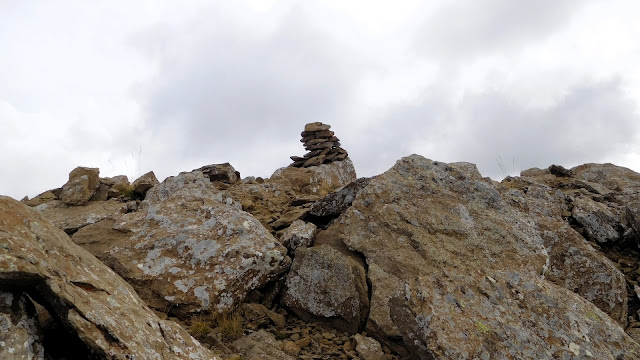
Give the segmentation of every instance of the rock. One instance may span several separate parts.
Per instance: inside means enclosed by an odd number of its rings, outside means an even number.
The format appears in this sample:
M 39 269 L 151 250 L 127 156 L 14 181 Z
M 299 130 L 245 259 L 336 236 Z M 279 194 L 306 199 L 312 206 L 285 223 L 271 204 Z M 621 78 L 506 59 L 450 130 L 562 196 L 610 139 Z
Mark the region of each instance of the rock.
M 212 182 L 221 182 L 229 184 L 233 184 L 240 180 L 240 173 L 233 168 L 229 163 L 224 163 L 222 164 L 216 164 L 204 166 L 196 170 L 202 172 Z
M 314 224 L 305 222 L 300 220 L 296 220 L 288 227 L 280 238 L 283 245 L 292 251 L 300 247 L 307 247 L 311 246 L 318 228 Z
M 369 306 L 368 293 L 364 265 L 326 244 L 309 248 L 297 248 L 296 255 L 286 279 L 286 286 L 282 300 L 283 304 L 292 310 L 296 315 L 306 320 L 315 319 L 327 322 L 331 325 L 352 333 L 357 332 L 364 324 Z
M 69 181 L 62 187 L 62 191 L 60 197 L 65 204 L 77 206 L 86 204 L 96 192 L 99 186 L 99 169 L 95 168 L 77 167 L 69 173 Z
M 601 204 L 585 197 L 578 197 L 573 201 L 574 206 L 572 213 L 573 218 L 585 229 L 588 238 L 601 243 L 615 242 L 620 239 L 620 235 L 616 229 L 616 225 L 620 223 L 620 217 L 613 214 L 606 205 Z
M 275 221 L 271 223 L 271 227 L 276 230 L 284 228 L 290 226 L 294 222 L 305 217 L 309 210 L 305 208 L 294 208 L 281 216 Z
M 261 327 L 270 321 L 278 328 L 283 328 L 286 323 L 286 319 L 284 315 L 275 312 L 270 310 L 261 304 L 255 303 L 246 303 L 241 305 L 239 309 L 244 315 L 244 319 L 254 324 L 253 328 L 257 328 Z
M 69 181 L 82 176 L 86 175 L 89 179 L 89 188 L 94 190 L 98 188 L 100 182 L 99 173 L 99 168 L 77 167 L 69 173 Z
M 144 196 L 148 190 L 159 184 L 159 182 L 156 177 L 153 171 L 151 171 L 137 178 L 132 184 L 133 191 L 143 195 Z
M 318 217 L 330 217 L 335 218 L 341 214 L 350 206 L 359 191 L 363 189 L 370 182 L 371 178 L 359 178 L 354 181 L 335 191 L 329 194 L 322 199 L 313 204 L 310 211 L 310 215 Z
M 108 197 L 109 186 L 101 182 L 98 187 L 95 194 L 90 198 L 90 201 L 105 201 L 109 198 Z
M 55 194 L 50 190 L 48 190 L 38 195 L 32 199 L 28 199 L 23 201 L 26 205 L 33 207 L 55 200 L 58 200 Z
M 593 303 L 624 327 L 627 321 L 627 286 L 624 276 L 609 259 L 596 250 L 563 219 L 563 214 L 566 210 L 565 195 L 543 185 L 520 178 L 516 178 L 502 182 L 511 189 L 502 194 L 516 207 L 529 215 L 536 224 L 550 257 L 549 265 L 545 273 L 545 277 L 556 284 L 574 292 Z
M 570 177 L 573 175 L 572 171 L 563 167 L 559 165 L 551 165 L 548 169 L 550 173 L 556 176 L 563 177 Z
M 347 152 L 340 147 L 340 143 L 338 138 L 334 136 L 334 132 L 329 130 L 331 126 L 318 122 L 306 124 L 305 129 L 301 134 L 305 149 L 310 151 L 302 157 L 294 156 L 290 157 L 294 162 L 288 166 L 293 167 L 314 167 L 326 163 L 330 163 L 334 161 L 341 161 L 347 158 Z
M 359 334 L 355 335 L 356 346 L 356 350 L 360 357 L 364 360 L 384 360 L 384 355 L 381 345 L 375 339 L 368 337 L 363 336 Z
M 108 201 L 94 202 L 87 203 L 85 206 L 68 206 L 60 201 L 56 200 L 37 206 L 35 209 L 41 213 L 58 228 L 70 235 L 75 233 L 79 229 L 88 225 L 96 223 L 106 218 L 112 217 L 119 214 L 123 204 L 114 199 Z
M 263 330 L 260 330 L 249 335 L 243 337 L 233 342 L 232 345 L 236 350 L 246 353 L 247 359 L 278 360 L 295 360 L 295 358 L 282 351 L 280 345 L 274 335 Z
M 348 184 L 356 179 L 356 173 L 350 158 L 343 161 L 335 162 L 307 168 L 301 168 L 287 167 L 276 170 L 269 180 L 273 183 L 279 184 L 294 191 L 299 194 L 312 194 L 320 196 L 324 196 L 336 189 Z
M 371 180 L 340 218 L 325 230 L 323 236 L 343 242 L 353 251 L 361 253 L 369 267 L 369 279 L 371 283 L 371 305 L 366 333 L 397 351 L 396 335 L 400 334 L 406 346 L 416 358 L 514 358 L 525 359 L 560 358 L 576 347 L 583 353 L 591 353 L 594 358 L 633 358 L 640 353 L 640 346 L 625 334 L 620 326 L 589 301 L 544 279 L 550 256 L 535 224 L 528 215 L 510 205 L 498 190 L 498 184 L 482 177 L 471 163 L 444 164 L 413 155 L 398 161 L 391 169 Z M 396 287 L 388 286 L 394 278 Z
M 113 227 L 109 229 L 109 223 L 99 223 L 85 228 L 81 236 L 89 240 L 93 232 L 109 245 L 108 249 L 98 249 L 97 256 L 132 284 L 149 305 L 157 309 L 172 307 L 172 312 L 184 319 L 192 313 L 209 310 L 222 313 L 235 309 L 250 291 L 263 286 L 274 279 L 289 267 L 291 261 L 286 255 L 287 250 L 253 217 L 241 210 L 240 205 L 220 191 L 199 170 L 169 178 L 149 191 L 137 211 L 115 217 Z
M 73 243 L 65 233 L 55 227 L 38 212 L 8 197 L 0 197 L 0 271 L 0 288 L 17 288 L 43 301 L 42 305 L 55 312 L 56 317 L 92 351 L 96 358 L 129 359 L 165 358 L 178 359 L 215 359 L 214 355 L 203 347 L 178 325 L 172 322 L 160 320 L 144 303 L 130 286 L 107 267 L 86 251 Z
M 421 277 L 407 284 L 407 294 L 393 299 L 392 317 L 402 332 L 405 344 L 417 358 L 483 358 L 488 359 L 512 357 L 519 359 L 558 359 L 567 358 L 620 359 L 638 359 L 640 346 L 606 315 L 586 300 L 574 293 L 543 280 L 538 276 L 531 274 L 519 275 L 510 271 L 493 273 L 492 281 L 486 277 L 470 276 L 466 282 L 459 278 L 438 279 Z M 482 297 L 479 304 L 467 302 L 476 296 Z M 429 290 L 442 286 L 442 292 Z M 460 331 L 464 331 L 465 338 L 459 337 Z M 455 291 L 455 287 L 465 290 Z M 449 305 L 453 302 L 454 309 Z
M 639 343 L 640 343 L 640 328 L 630 328 L 626 330 L 627 334 L 635 341 Z
M 7 292 L 0 290 L 0 359 L 6 360 L 31 359 L 43 360 L 45 355 L 42 343 L 42 335 L 37 326 L 37 321 L 34 310 L 26 296 L 16 293 Z
M 305 125 L 304 130 L 306 132 L 316 132 L 325 130 L 329 130 L 331 127 L 330 125 L 324 124 L 320 122 L 316 122 L 312 123 L 309 123 Z
M 99 174 L 99 169 L 97 168 L 77 167 L 69 173 L 69 181 L 64 185 L 63 185 L 60 197 L 63 202 L 68 205 L 83 205 L 87 203 L 96 192 L 100 185 Z
M 298 356 L 301 350 L 301 348 L 293 341 L 285 341 L 282 347 L 282 350 L 286 353 L 291 356 L 296 357 Z
M 126 191 L 131 188 L 128 178 L 124 175 L 119 175 L 114 177 L 106 178 L 101 178 L 101 184 L 104 184 L 108 186 L 107 198 L 113 198 L 125 195 Z

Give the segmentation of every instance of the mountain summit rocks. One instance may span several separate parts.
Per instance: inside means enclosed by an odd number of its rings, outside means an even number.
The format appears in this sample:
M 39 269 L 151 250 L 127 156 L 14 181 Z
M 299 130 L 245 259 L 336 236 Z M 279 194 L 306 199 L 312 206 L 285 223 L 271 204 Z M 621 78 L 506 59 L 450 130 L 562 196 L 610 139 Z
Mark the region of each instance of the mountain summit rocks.
M 305 149 L 309 152 L 302 157 L 294 156 L 289 157 L 294 161 L 290 166 L 293 167 L 308 167 L 315 166 L 336 161 L 342 161 L 348 157 L 348 153 L 340 147 L 339 139 L 335 136 L 333 131 L 329 130 L 332 126 L 319 122 L 305 124 L 305 130 L 301 133 L 302 139 L 299 141 L 303 142 Z

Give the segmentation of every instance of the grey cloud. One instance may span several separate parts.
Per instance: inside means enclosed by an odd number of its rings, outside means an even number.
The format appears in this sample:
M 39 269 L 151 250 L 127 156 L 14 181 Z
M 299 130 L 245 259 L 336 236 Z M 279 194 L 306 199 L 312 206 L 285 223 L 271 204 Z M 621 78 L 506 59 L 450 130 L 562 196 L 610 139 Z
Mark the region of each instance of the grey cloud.
M 423 102 L 415 106 L 399 106 L 388 111 L 382 124 L 387 124 L 371 131 L 374 138 L 384 139 L 361 147 L 359 152 L 378 155 L 380 144 L 390 144 L 396 159 L 414 151 L 431 159 L 450 162 L 455 161 L 466 161 L 475 163 L 484 175 L 497 179 L 533 167 L 545 168 L 552 164 L 571 166 L 589 162 L 617 161 L 612 156 L 632 150 L 639 140 L 640 122 L 636 104 L 625 96 L 620 79 L 603 82 L 576 85 L 551 106 L 543 108 L 529 108 L 513 102 L 506 94 L 494 92 L 467 95 L 461 102 L 450 107 L 432 95 L 426 96 Z M 375 164 L 375 155 L 366 166 L 373 168 Z M 419 148 L 410 145 L 417 143 L 427 144 Z M 394 163 L 388 160 L 387 167 Z
M 468 0 L 462 1 L 448 2 L 425 21 L 425 25 L 419 33 L 416 42 L 416 48 L 431 57 L 440 58 L 456 61 L 464 61 L 466 57 L 482 54 L 507 51 L 522 47 L 531 42 L 542 41 L 569 23 L 570 17 L 589 2 L 581 0 L 565 0 L 561 1 L 549 0 L 528 1 L 490 0 L 483 1 Z
M 161 70 L 160 85 L 151 92 L 147 104 L 148 124 L 155 131 L 176 127 L 182 139 L 179 145 L 181 157 L 208 156 L 211 160 L 224 154 L 224 161 L 238 161 L 251 157 L 257 162 L 271 162 L 260 148 L 272 144 L 286 142 L 297 143 L 305 122 L 321 121 L 335 125 L 341 122 L 349 104 L 354 80 L 360 70 L 349 65 L 349 52 L 335 44 L 333 40 L 314 30 L 304 12 L 294 9 L 282 22 L 279 28 L 265 40 L 246 34 L 232 23 L 211 21 L 213 28 L 207 30 L 193 53 L 180 55 L 187 60 L 179 62 L 165 61 Z M 284 166 L 289 161 L 286 156 L 278 162 Z

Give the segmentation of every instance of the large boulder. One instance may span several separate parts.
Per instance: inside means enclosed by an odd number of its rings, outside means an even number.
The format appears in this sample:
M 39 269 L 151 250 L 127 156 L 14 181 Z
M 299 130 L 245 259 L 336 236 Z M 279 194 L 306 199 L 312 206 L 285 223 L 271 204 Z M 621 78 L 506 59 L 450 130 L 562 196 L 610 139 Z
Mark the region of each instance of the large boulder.
M 100 185 L 99 168 L 77 167 L 69 173 L 69 181 L 62 187 L 62 191 L 60 197 L 63 202 L 68 205 L 84 205 L 94 196 Z
M 90 202 L 83 206 L 69 206 L 58 200 L 54 200 L 35 207 L 35 209 L 39 211 L 50 221 L 57 227 L 70 235 L 74 233 L 83 227 L 100 221 L 106 218 L 115 216 L 121 213 L 124 204 L 114 199 L 107 201 Z
M 219 190 L 199 170 L 169 178 L 149 191 L 137 211 L 85 227 L 74 236 L 74 240 L 86 244 L 92 238 L 102 238 L 102 244 L 88 247 L 101 259 L 132 284 L 149 305 L 158 309 L 171 309 L 172 313 L 182 316 L 195 312 L 206 311 L 227 312 L 238 306 L 249 291 L 258 288 L 275 279 L 291 265 L 286 249 L 253 217 L 242 210 L 239 204 Z
M 305 320 L 315 319 L 327 321 L 333 325 L 351 333 L 357 332 L 364 324 L 369 306 L 368 293 L 364 266 L 356 260 L 344 254 L 327 244 L 308 248 L 298 248 L 292 267 L 287 276 L 282 303 Z
M 269 180 L 274 183 L 282 184 L 292 189 L 299 194 L 308 194 L 324 196 L 336 189 L 348 184 L 356 179 L 356 173 L 352 162 L 348 157 L 344 160 L 305 168 L 290 167 L 286 167 L 276 170 Z
M 371 307 L 367 324 L 367 333 L 392 347 L 399 334 L 409 349 L 421 358 L 430 359 L 458 358 L 463 359 L 505 358 L 536 359 L 589 354 L 595 358 L 634 359 L 640 352 L 640 346 L 627 336 L 619 325 L 592 303 L 572 292 L 544 279 L 552 257 L 537 227 L 530 217 L 504 200 L 495 182 L 482 178 L 473 165 L 466 163 L 444 164 L 413 155 L 398 161 L 394 167 L 372 180 L 359 194 L 351 206 L 322 235 L 344 242 L 350 250 L 361 253 L 369 267 L 368 278 L 371 283 Z
M 204 166 L 196 170 L 202 172 L 212 182 L 220 182 L 228 184 L 233 184 L 240 180 L 240 173 L 233 168 L 233 166 L 228 163 L 221 164 L 215 164 Z
M 0 196 L 0 279 L 0 289 L 12 289 L 36 299 L 58 318 L 65 327 L 78 337 L 97 359 L 215 359 L 214 355 L 195 340 L 176 323 L 161 320 L 143 302 L 129 284 L 84 249 L 74 244 L 65 233 L 55 227 L 38 212 L 10 198 Z

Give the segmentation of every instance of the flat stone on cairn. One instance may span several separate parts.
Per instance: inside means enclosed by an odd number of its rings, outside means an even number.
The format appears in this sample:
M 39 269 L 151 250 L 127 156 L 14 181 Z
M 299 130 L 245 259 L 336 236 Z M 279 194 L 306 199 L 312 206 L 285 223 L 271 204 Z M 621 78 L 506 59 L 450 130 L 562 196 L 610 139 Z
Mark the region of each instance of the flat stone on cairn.
M 348 153 L 340 147 L 339 139 L 335 136 L 333 131 L 329 130 L 332 126 L 319 122 L 305 124 L 305 130 L 301 133 L 302 139 L 299 141 L 303 142 L 305 148 L 308 152 L 303 157 L 295 156 L 290 157 L 294 162 L 289 167 L 306 167 L 317 166 L 326 163 L 330 163 L 336 161 L 342 161 L 348 157 Z

